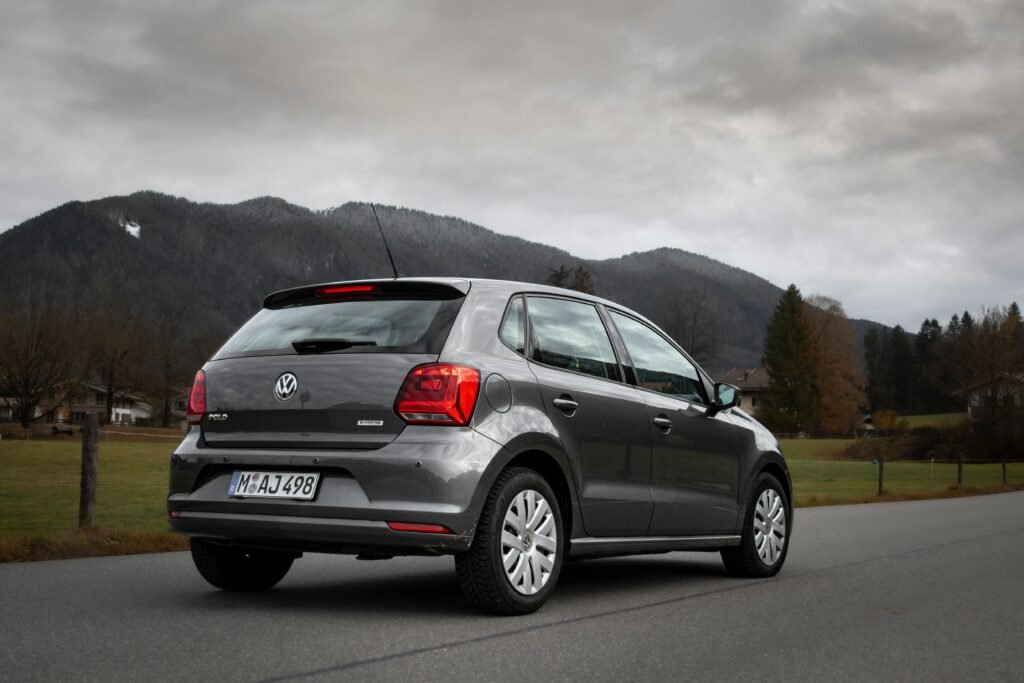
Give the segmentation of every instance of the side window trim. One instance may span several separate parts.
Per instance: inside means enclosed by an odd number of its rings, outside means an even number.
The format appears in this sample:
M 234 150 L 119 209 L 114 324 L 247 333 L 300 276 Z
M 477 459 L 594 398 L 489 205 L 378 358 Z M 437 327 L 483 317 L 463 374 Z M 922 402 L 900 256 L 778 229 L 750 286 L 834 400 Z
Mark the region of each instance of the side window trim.
M 530 294 L 528 292 L 520 294 L 523 302 L 524 319 L 525 349 L 525 357 L 528 362 L 533 362 L 532 358 L 534 350 L 534 337 L 533 326 L 529 310 L 529 302 Z
M 592 378 L 597 380 L 629 385 L 625 378 L 625 368 L 622 357 L 616 343 L 617 329 L 614 334 L 609 326 L 605 316 L 604 306 L 596 302 L 571 297 L 539 292 L 525 292 L 519 295 L 523 297 L 527 353 L 526 358 L 530 363 L 534 363 L 553 370 L 565 372 L 580 376 Z M 529 300 L 531 298 L 545 298 L 572 302 L 591 306 L 595 308 L 611 345 L 612 352 L 615 357 L 621 379 L 612 379 L 546 364 L 533 358 L 534 344 L 535 340 L 532 320 L 529 313 Z M 629 367 L 630 375 L 634 371 Z
M 510 296 L 498 327 L 498 337 L 502 344 L 516 353 L 524 357 L 528 357 L 529 350 L 528 323 L 525 297 L 521 292 Z M 521 303 L 522 311 L 519 323 L 519 331 L 524 345 L 522 351 L 511 346 L 502 335 L 503 330 L 510 314 L 517 301 Z
M 615 334 L 623 348 L 623 352 L 629 363 L 629 376 L 632 380 L 633 385 L 640 390 L 655 393 L 661 396 L 669 396 L 640 386 L 636 376 L 635 366 L 631 358 L 628 354 L 628 349 L 625 344 L 611 314 L 613 312 L 630 319 L 646 328 L 665 341 L 691 364 L 696 372 L 700 381 L 697 383 L 702 392 L 701 402 L 697 403 L 678 396 L 670 396 L 670 397 L 688 404 L 701 406 L 706 408 L 710 405 L 707 390 L 707 380 L 706 375 L 702 369 L 674 340 L 635 316 L 616 308 L 607 309 L 609 321 L 614 328 Z
M 639 386 L 633 362 L 619 330 L 612 317 L 609 309 L 603 305 L 599 305 L 598 310 L 607 329 L 612 342 L 613 350 L 617 357 L 622 370 L 625 383 L 638 388 Z

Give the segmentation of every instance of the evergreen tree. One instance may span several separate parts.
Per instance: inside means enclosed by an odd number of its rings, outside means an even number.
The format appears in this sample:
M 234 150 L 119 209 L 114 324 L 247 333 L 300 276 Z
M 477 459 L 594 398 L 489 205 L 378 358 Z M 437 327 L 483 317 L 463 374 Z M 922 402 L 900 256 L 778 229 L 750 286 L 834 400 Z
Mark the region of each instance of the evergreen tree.
M 794 433 L 811 429 L 817 418 L 817 399 L 813 386 L 814 374 L 811 334 L 801 293 L 795 285 L 790 285 L 781 298 L 768 325 L 762 362 L 770 378 L 763 407 L 759 409 L 759 417 L 771 428 L 779 432 Z
M 943 376 L 942 357 L 943 331 L 942 327 L 935 318 L 925 320 L 914 340 L 914 359 L 913 398 L 914 410 L 919 413 L 933 413 L 950 412 L 956 409 L 956 403 L 952 402 L 948 396 L 949 386 Z
M 578 266 L 573 273 L 573 281 L 570 288 L 583 293 L 592 294 L 596 293 L 593 286 L 591 273 L 582 266 Z
M 1016 302 L 1012 302 L 1007 310 L 1006 319 L 1006 325 L 1010 328 L 1016 355 L 1018 362 L 1016 366 L 1016 370 L 1024 370 L 1024 319 L 1022 319 L 1020 308 Z
M 893 368 L 891 331 L 884 329 L 878 330 L 872 329 L 865 335 L 865 367 L 867 378 L 867 391 L 868 399 L 872 413 L 882 410 L 892 410 L 895 403 L 892 375 Z
M 966 310 L 962 316 L 953 315 L 944 335 L 941 356 L 941 370 L 944 382 L 950 394 L 969 385 L 974 379 L 976 372 L 975 368 L 977 332 L 974 319 Z
M 553 271 L 546 281 L 547 284 L 557 287 L 568 288 L 569 286 L 569 279 L 572 273 L 564 264 L 561 263 L 557 271 Z
M 864 339 L 865 359 L 866 391 L 870 408 L 872 412 L 879 410 L 882 403 L 879 393 L 879 380 L 881 376 L 882 357 L 884 344 L 884 329 L 872 328 L 866 332 Z
M 942 327 L 935 318 L 923 320 L 914 342 L 914 348 L 915 356 L 919 359 L 923 359 L 927 357 L 929 353 L 937 344 L 941 342 L 942 332 Z
M 906 414 L 911 411 L 914 375 L 914 359 L 910 337 L 900 325 L 896 325 L 889 337 L 891 349 L 890 355 L 891 361 L 890 375 L 892 384 L 892 408 L 901 414 Z
M 949 338 L 956 337 L 961 332 L 961 323 L 958 315 L 954 313 L 951 318 L 946 328 L 946 337 Z
M 546 281 L 547 284 L 590 294 L 594 294 L 593 278 L 592 273 L 582 266 L 578 266 L 574 269 L 568 269 L 564 263 L 559 266 L 558 271 L 553 271 Z

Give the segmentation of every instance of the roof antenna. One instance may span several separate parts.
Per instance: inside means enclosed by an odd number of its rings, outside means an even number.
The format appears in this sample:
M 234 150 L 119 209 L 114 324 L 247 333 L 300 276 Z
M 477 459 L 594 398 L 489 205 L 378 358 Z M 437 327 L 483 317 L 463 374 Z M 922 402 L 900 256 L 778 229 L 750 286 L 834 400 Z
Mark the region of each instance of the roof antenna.
M 384 243 L 386 250 L 394 275 L 395 280 L 400 277 L 387 241 L 380 221 L 373 203 L 371 201 L 370 205 Z

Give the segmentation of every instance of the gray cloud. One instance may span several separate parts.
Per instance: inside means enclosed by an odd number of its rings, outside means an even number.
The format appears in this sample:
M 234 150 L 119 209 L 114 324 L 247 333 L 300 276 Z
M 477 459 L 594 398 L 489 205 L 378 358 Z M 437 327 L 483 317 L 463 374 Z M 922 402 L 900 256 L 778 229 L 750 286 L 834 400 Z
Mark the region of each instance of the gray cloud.
M 915 326 L 924 317 L 1022 298 L 1024 131 L 1024 13 L 1019 2 L 851 2 L 546 3 L 335 2 L 59 3 L 6 3 L 0 10 L 0 111 L 6 124 L 0 134 L 0 227 L 8 227 L 61 202 L 151 188 L 208 201 L 233 201 L 269 193 L 318 209 L 362 198 L 459 216 L 594 258 L 668 245 L 703 253 L 785 284 L 838 297 L 852 315 Z

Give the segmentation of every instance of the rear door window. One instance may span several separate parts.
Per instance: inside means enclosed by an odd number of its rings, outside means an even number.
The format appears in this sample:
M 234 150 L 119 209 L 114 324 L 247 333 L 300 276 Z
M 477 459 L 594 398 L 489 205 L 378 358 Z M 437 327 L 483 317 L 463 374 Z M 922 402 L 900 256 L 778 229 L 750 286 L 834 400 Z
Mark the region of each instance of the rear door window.
M 632 363 L 640 388 L 670 395 L 693 402 L 704 403 L 697 369 L 685 356 L 660 334 L 643 323 L 615 311 L 609 311 Z
M 605 327 L 595 305 L 570 300 L 544 297 L 529 297 L 527 303 L 531 334 L 531 359 L 553 367 L 617 381 L 621 380 L 620 369 Z

